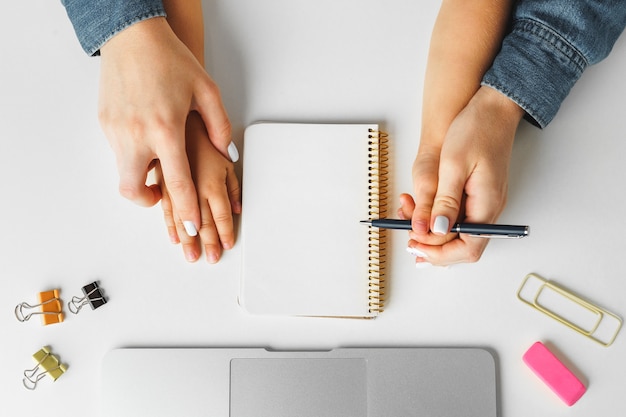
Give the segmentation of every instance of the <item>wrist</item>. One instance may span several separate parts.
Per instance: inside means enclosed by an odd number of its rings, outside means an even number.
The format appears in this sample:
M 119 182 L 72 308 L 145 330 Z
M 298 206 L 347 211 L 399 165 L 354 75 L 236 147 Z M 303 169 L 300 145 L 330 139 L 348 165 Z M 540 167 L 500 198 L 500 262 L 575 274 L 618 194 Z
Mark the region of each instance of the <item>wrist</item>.
M 204 66 L 204 27 L 202 5 L 201 0 L 187 0 L 183 1 L 173 0 L 164 0 L 163 4 L 167 13 L 167 21 L 173 32 L 187 47 L 194 55 L 199 62 Z
M 101 53 L 102 57 L 115 53 L 116 50 L 123 50 L 124 54 L 128 53 L 134 49 L 142 49 L 146 42 L 159 42 L 159 38 L 162 38 L 163 34 L 167 32 L 171 32 L 171 29 L 167 22 L 165 17 L 159 16 L 140 21 L 132 25 L 118 33 L 114 36 L 101 47 Z
M 519 105 L 497 90 L 487 86 L 481 86 L 472 99 L 473 104 L 477 106 L 480 111 L 495 116 L 502 122 L 517 127 L 525 112 Z

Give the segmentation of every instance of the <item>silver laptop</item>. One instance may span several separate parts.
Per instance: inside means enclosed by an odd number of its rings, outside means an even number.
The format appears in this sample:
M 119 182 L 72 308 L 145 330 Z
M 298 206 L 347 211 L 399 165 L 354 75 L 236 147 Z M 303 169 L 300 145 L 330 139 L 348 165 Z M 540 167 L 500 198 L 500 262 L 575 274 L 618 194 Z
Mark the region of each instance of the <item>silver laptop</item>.
M 487 350 L 476 348 L 355 348 L 308 352 L 289 352 L 248 349 L 198 348 L 194 349 L 120 349 L 109 352 L 103 361 L 102 378 L 102 404 L 105 417 L 145 416 L 228 417 L 388 417 L 433 416 L 493 417 L 497 416 L 496 373 L 494 358 Z

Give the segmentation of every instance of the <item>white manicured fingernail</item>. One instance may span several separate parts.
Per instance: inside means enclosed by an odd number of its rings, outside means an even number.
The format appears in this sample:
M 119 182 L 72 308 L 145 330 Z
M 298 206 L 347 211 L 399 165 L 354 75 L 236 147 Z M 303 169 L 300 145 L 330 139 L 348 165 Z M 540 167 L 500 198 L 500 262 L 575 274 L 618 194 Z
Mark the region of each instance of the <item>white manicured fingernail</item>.
M 414 256 L 422 258 L 428 258 L 428 255 L 418 249 L 411 247 L 407 247 L 407 249 L 406 249 L 408 253 Z
M 239 153 L 237 148 L 234 142 L 231 142 L 228 147 L 228 153 L 230 158 L 232 162 L 237 162 L 239 159 Z
M 440 235 L 444 235 L 448 234 L 449 230 L 449 221 L 447 217 L 443 216 L 436 216 L 433 228 L 433 233 Z
M 416 262 L 415 265 L 416 269 L 425 269 L 433 266 L 431 265 L 433 264 L 426 262 Z
M 187 234 L 192 237 L 198 236 L 197 235 L 197 230 L 193 222 L 191 221 L 183 221 L 183 224 Z

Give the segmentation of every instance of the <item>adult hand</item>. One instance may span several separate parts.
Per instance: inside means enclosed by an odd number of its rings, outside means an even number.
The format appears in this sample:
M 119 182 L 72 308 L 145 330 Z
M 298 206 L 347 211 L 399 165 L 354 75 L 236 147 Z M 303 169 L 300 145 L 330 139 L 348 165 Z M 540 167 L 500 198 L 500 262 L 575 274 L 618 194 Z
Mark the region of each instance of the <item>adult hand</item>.
M 153 206 L 162 196 L 158 186 L 146 186 L 146 176 L 155 159 L 159 160 L 164 180 L 178 216 L 185 226 L 186 233 L 194 237 L 202 222 L 196 191 L 191 175 L 185 147 L 185 124 L 190 111 L 195 110 L 200 114 L 207 128 L 210 139 L 222 155 L 227 155 L 230 143 L 231 127 L 217 87 L 195 57 L 174 33 L 164 18 L 157 17 L 134 24 L 109 40 L 101 49 L 101 71 L 99 117 L 104 131 L 116 156 L 120 179 L 119 188 L 122 195 L 140 205 Z
M 200 243 L 204 249 L 206 260 L 210 263 L 216 263 L 220 258 L 223 249 L 229 249 L 233 247 L 235 240 L 234 226 L 232 213 L 240 214 L 241 210 L 241 200 L 239 183 L 235 174 L 233 163 L 228 160 L 216 150 L 208 139 L 206 129 L 201 118 L 196 112 L 192 112 L 188 118 L 186 127 L 187 151 L 193 179 L 196 186 L 202 221 L 199 231 L 199 236 L 194 237 L 188 236 L 177 212 L 177 207 L 170 198 L 166 184 L 164 184 L 160 169 L 157 166 L 157 177 L 163 192 L 161 204 L 170 239 L 174 243 L 181 243 L 185 257 L 188 261 L 193 262 L 199 258 L 201 252 Z
M 451 125 L 440 149 L 421 147 L 414 164 L 413 175 L 415 194 L 414 202 L 407 194 L 402 196 L 399 215 L 412 219 L 413 229 L 410 233 L 409 250 L 416 255 L 418 264 L 447 265 L 462 262 L 475 262 L 479 259 L 489 240 L 463 235 L 449 234 L 452 224 L 458 221 L 472 223 L 494 223 L 505 207 L 508 182 L 508 171 L 515 132 L 524 111 L 516 104 L 495 90 L 488 87 L 481 87 Z

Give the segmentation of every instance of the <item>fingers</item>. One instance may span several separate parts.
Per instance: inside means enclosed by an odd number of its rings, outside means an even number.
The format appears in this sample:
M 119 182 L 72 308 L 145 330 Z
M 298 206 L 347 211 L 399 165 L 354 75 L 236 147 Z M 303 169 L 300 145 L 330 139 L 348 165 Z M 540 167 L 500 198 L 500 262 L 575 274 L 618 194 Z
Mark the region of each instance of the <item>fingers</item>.
M 234 245 L 235 238 L 232 206 L 227 188 L 222 187 L 208 192 L 208 199 L 201 202 L 202 224 L 200 231 L 201 240 L 204 246 L 206 258 L 209 263 L 216 263 L 219 259 L 221 255 L 222 249 L 231 249 Z
M 184 225 L 176 214 L 176 210 L 165 187 L 161 201 L 161 205 L 170 241 L 175 244 L 181 243 L 186 261 L 194 262 L 199 259 L 201 252 L 200 244 L 203 248 L 207 262 L 212 263 L 217 263 L 221 257 L 223 249 L 229 249 L 234 246 L 235 236 L 232 215 L 232 208 L 236 203 L 230 202 L 231 195 L 239 197 L 238 181 L 235 176 L 234 180 L 228 181 L 234 188 L 233 190 L 217 189 L 213 192 L 209 192 L 210 197 L 200 201 L 201 223 L 198 236 L 193 237 L 188 235 Z
M 168 221 L 168 214 L 164 209 L 164 214 L 169 233 L 171 238 L 173 233 L 180 237 L 179 242 L 181 244 L 184 256 L 187 261 L 192 263 L 197 261 L 200 257 L 201 253 L 201 249 L 199 245 L 198 237 L 189 235 L 184 224 L 179 220 L 170 221 L 177 217 L 171 216 Z
M 200 233 L 205 250 L 207 261 L 210 263 L 218 262 L 222 249 L 228 250 L 234 247 L 235 237 L 233 213 L 238 214 L 241 212 L 241 192 L 238 180 L 235 174 L 233 164 L 227 164 L 225 181 L 222 186 L 209 188 L 202 194 L 207 196 L 206 201 L 201 204 L 201 208 L 203 223 Z
M 154 205 L 161 199 L 162 195 L 160 187 L 156 185 L 146 185 L 146 181 L 149 170 L 153 167 L 156 155 L 159 159 L 162 179 L 169 192 L 170 197 L 178 209 L 177 213 L 190 236 L 196 236 L 200 223 L 200 217 L 195 188 L 191 175 L 185 147 L 185 141 L 183 133 L 165 134 L 161 132 L 162 139 L 156 143 L 154 151 L 147 147 L 134 148 L 132 140 L 122 141 L 118 139 L 113 147 L 116 152 L 118 170 L 120 179 L 119 186 L 119 191 L 122 196 L 142 206 L 149 207 Z
M 413 165 L 413 177 L 415 196 L 414 200 L 409 196 L 405 194 L 400 196 L 401 206 L 398 215 L 412 220 L 412 230 L 409 234 L 410 238 L 425 244 L 432 245 L 443 244 L 446 240 L 444 236 L 447 234 L 448 230 L 443 233 L 433 234 L 433 221 L 436 199 L 440 185 L 444 180 L 439 172 L 441 150 L 432 146 L 431 148 L 421 149 Z
M 197 237 L 190 236 L 185 229 L 184 225 L 177 215 L 176 211 L 168 192 L 167 188 L 164 183 L 161 166 L 157 163 L 155 170 L 158 183 L 161 184 L 162 193 L 161 206 L 170 242 L 174 244 L 181 244 L 185 259 L 189 262 L 194 262 L 198 260 L 201 252 L 197 242 Z
M 229 199 L 231 205 L 232 213 L 237 214 L 241 214 L 242 207 L 241 198 L 241 190 L 238 179 L 234 171 L 234 167 L 231 165 L 228 169 L 226 183 Z
M 473 263 L 478 261 L 486 248 L 489 239 L 464 235 L 448 234 L 448 242 L 442 245 L 426 245 L 413 240 L 409 241 L 407 250 L 411 255 L 416 257 L 416 267 L 433 266 L 446 266 L 458 263 Z
M 212 205 L 207 201 L 201 202 L 202 224 L 200 231 L 200 238 L 204 249 L 207 262 L 212 263 L 217 263 L 221 256 L 223 249 L 231 249 L 234 243 L 234 232 L 233 228 L 232 215 L 230 211 L 230 205 L 218 203 Z
M 202 225 L 200 231 L 200 236 L 202 244 L 204 247 L 205 255 L 207 262 L 213 264 L 218 262 L 222 253 L 222 246 L 210 205 L 206 201 L 201 203 Z
M 171 138 L 158 143 L 165 143 L 167 149 L 157 149 L 157 153 L 159 157 L 164 182 L 173 205 L 176 209 L 176 213 L 178 217 L 175 221 L 181 221 L 184 227 L 186 234 L 192 237 L 196 236 L 201 222 L 196 189 L 192 178 L 185 146 L 184 134 L 182 130 Z
M 444 266 L 464 262 L 475 262 L 480 258 L 488 243 L 487 239 L 449 233 L 452 226 L 459 218 L 461 210 L 467 216 L 466 221 L 488 222 L 496 218 L 497 214 L 484 217 L 487 213 L 479 208 L 485 205 L 490 206 L 494 201 L 486 195 L 492 187 L 488 180 L 499 177 L 493 172 L 481 172 L 467 155 L 467 146 L 447 146 L 450 142 L 454 145 L 454 131 L 450 131 L 448 137 L 449 143 L 444 145 L 438 165 L 435 186 L 435 191 L 432 195 L 432 205 L 430 209 L 429 227 L 432 232 L 430 236 L 422 236 L 414 231 L 410 233 L 409 252 L 416 257 L 416 267 L 422 267 L 430 265 Z M 427 209 L 429 200 L 427 197 L 422 206 Z M 428 169 L 433 170 L 433 165 L 422 164 Z M 427 174 L 423 173 L 420 178 L 428 178 Z M 425 196 L 432 189 L 422 192 Z M 431 173 L 429 178 L 436 178 Z M 467 194 L 467 199 L 463 198 Z
M 161 206 L 169 238 L 171 243 L 176 244 L 180 244 L 180 238 L 177 230 L 175 218 L 174 211 L 171 201 L 167 192 L 163 192 L 161 203 Z
M 415 207 L 415 203 L 412 197 L 408 194 L 400 194 L 400 207 L 397 212 L 399 218 L 404 220 L 412 218 Z

